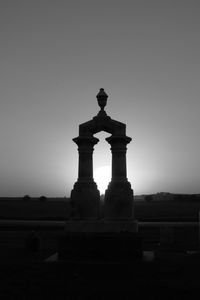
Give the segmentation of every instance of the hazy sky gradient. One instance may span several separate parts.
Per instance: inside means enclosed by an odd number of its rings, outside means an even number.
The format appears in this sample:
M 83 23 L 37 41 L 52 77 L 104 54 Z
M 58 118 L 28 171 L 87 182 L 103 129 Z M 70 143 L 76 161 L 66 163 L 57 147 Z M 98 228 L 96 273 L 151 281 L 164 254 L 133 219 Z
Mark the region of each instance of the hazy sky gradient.
M 188 193 L 200 193 L 200 123 L 199 119 L 200 107 L 200 38 L 199 34 L 200 22 L 200 1 L 182 0 L 95 1 L 39 0 L 0 0 L 0 129 L 0 196 L 20 196 L 26 194 L 33 196 L 45 195 L 50 196 L 68 196 L 77 177 L 77 168 L 78 160 L 77 147 L 71 140 L 78 135 L 78 125 L 92 118 L 98 111 L 96 98 L 99 88 L 104 88 L 109 95 L 107 112 L 112 118 L 127 123 L 127 135 L 134 138 L 127 151 L 128 177 L 136 194 L 162 191 Z M 109 135 L 103 134 L 96 135 L 101 138 L 94 154 L 94 167 L 110 164 L 111 158 L 109 147 L 102 139 Z

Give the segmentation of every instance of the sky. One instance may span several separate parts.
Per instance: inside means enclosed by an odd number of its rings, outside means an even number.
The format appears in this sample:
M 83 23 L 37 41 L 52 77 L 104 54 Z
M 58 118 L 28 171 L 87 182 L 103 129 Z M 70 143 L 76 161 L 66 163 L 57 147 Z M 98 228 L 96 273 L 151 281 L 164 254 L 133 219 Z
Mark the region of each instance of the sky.
M 35 197 L 42 195 L 57 197 L 69 196 L 78 175 L 78 158 L 77 145 L 71 140 L 78 135 L 78 125 L 89 120 L 97 114 L 99 109 L 95 98 L 100 88 L 104 88 L 109 97 L 106 109 L 108 115 L 114 119 L 127 124 L 127 135 L 133 138 L 127 149 L 127 164 L 128 178 L 136 195 L 159 192 L 186 193 L 200 193 L 200 141 L 199 137 L 200 127 L 199 115 L 200 111 L 200 38 L 199 34 L 200 22 L 200 3 L 196 0 L 109 0 L 105 1 L 43 0 L 0 0 L 0 188 L 0 196 L 22 196 L 26 194 Z M 100 140 L 94 151 L 94 169 L 112 164 L 110 148 L 104 139 L 110 135 L 104 132 L 96 135 Z

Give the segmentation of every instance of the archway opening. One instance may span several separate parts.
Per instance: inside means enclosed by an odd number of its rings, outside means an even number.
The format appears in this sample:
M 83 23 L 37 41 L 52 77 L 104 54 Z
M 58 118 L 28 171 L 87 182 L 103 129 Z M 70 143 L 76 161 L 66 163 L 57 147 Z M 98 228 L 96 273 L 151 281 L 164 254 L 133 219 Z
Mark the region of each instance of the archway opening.
M 111 153 L 110 146 L 105 139 L 109 136 L 109 134 L 105 132 L 101 132 L 97 134 L 94 135 L 99 139 L 99 143 L 95 146 L 93 156 L 93 173 L 94 181 L 95 181 L 97 185 L 101 195 L 104 195 L 109 183 L 111 180 Z

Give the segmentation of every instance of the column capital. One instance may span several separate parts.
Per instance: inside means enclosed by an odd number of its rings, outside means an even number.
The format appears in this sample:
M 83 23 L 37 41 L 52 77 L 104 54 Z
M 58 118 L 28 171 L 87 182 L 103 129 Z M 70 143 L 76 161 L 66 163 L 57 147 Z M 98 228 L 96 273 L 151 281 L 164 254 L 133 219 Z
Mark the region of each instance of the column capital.
M 107 142 L 112 146 L 116 144 L 126 145 L 132 141 L 132 138 L 129 137 L 125 135 L 117 136 L 113 135 L 107 138 L 106 139 Z
M 79 136 L 73 139 L 73 140 L 78 146 L 79 147 L 92 147 L 99 142 L 99 139 L 92 136 Z
M 126 145 L 131 142 L 132 139 L 130 137 L 124 136 L 112 136 L 107 138 L 106 139 L 106 140 L 111 146 L 112 153 L 114 151 L 120 152 L 123 151 L 126 151 Z

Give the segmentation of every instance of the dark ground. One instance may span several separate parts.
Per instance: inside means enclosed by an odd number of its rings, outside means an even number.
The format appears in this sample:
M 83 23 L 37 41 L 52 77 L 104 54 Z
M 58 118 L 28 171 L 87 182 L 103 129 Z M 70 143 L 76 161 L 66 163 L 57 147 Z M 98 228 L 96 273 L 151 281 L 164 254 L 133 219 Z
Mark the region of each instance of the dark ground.
M 85 259 L 76 257 L 73 261 L 69 258 L 64 261 L 60 261 L 56 260 L 57 256 L 58 246 L 57 242 L 60 238 L 61 232 L 43 230 L 39 234 L 43 239 L 41 246 L 36 252 L 31 251 L 25 247 L 26 234 L 30 232 L 20 230 L 15 232 L 5 231 L 1 232 L 0 265 L 0 299 L 21 299 L 117 299 L 196 299 L 196 295 L 199 291 L 200 279 L 199 271 L 200 269 L 200 255 L 197 248 L 195 252 L 188 253 L 185 249 L 179 250 L 172 244 L 163 244 L 157 245 L 154 249 L 154 259 L 148 259 L 148 256 L 143 255 L 142 259 L 128 260 L 125 255 L 120 259 L 116 260 L 111 257 L 107 260 L 96 260 L 90 256 Z M 85 243 L 78 248 L 82 254 Z M 102 243 L 102 249 L 108 247 L 108 243 Z
M 143 202 L 135 204 L 135 214 L 140 223 L 139 233 L 144 241 L 142 250 L 153 251 L 155 260 L 149 261 L 142 260 L 128 261 L 94 261 L 87 260 L 71 261 L 45 261 L 58 251 L 57 242 L 63 229 L 62 221 L 56 225 L 32 224 L 11 224 L 0 223 L 0 299 L 9 299 L 13 300 L 34 299 L 146 299 L 193 299 L 198 297 L 200 282 L 200 255 L 198 251 L 198 237 L 199 233 L 198 222 L 199 203 L 150 203 Z M 24 202 L 20 200 L 10 202 L 0 201 L 0 214 L 3 219 L 20 219 L 35 219 L 65 220 L 69 211 L 66 201 L 48 203 L 37 201 Z M 35 253 L 25 250 L 25 239 L 32 229 L 35 229 L 41 240 L 40 250 Z M 164 243 L 170 243 L 170 247 L 166 248 L 159 244 L 162 238 Z M 172 226 L 172 221 L 184 221 L 184 224 L 176 223 Z M 195 251 L 188 254 L 187 249 Z M 141 223 L 145 221 L 155 221 L 148 223 Z M 168 221 L 159 224 L 158 221 Z
M 6 254 L 8 260 L 4 259 L 0 264 L 0 299 L 95 299 L 178 299 L 196 299 L 199 291 L 200 277 L 199 278 L 200 260 L 199 256 L 173 253 L 159 253 L 154 262 L 149 262 L 139 261 L 122 263 L 76 262 L 44 262 L 45 253 L 35 254 L 27 254 L 11 249 Z

